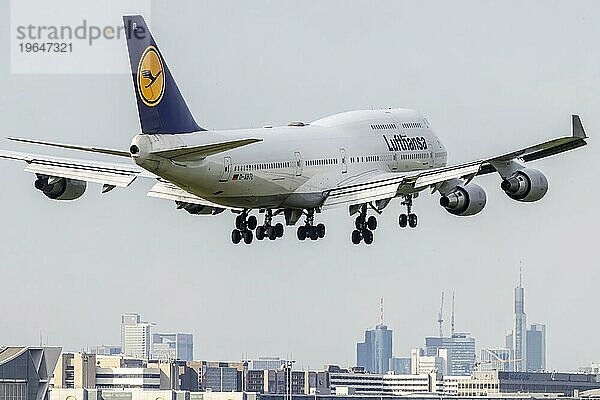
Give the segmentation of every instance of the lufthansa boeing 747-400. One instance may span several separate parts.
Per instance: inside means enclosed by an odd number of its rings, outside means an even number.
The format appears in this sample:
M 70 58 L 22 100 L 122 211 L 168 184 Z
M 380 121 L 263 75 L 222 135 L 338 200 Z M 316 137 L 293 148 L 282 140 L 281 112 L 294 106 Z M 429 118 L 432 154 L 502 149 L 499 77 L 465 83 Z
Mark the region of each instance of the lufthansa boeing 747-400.
M 579 116 L 572 115 L 572 134 L 498 156 L 447 166 L 447 150 L 434 132 L 428 119 L 419 112 L 407 109 L 351 111 L 326 117 L 309 123 L 293 122 L 287 126 L 218 131 L 209 131 L 197 125 L 181 94 L 167 65 L 142 16 L 123 17 L 141 130 L 125 151 L 16 138 L 8 140 L 104 154 L 129 159 L 130 163 L 108 163 L 5 151 L 0 151 L 0 157 L 25 161 L 27 171 L 35 174 L 35 187 L 52 200 L 75 200 L 84 194 L 88 182 L 101 184 L 103 194 L 117 187 L 127 187 L 137 178 L 149 178 L 157 181 L 147 195 L 174 201 L 178 207 L 192 214 L 216 215 L 228 209 L 236 214 L 231 241 L 249 244 L 254 240 L 276 240 L 284 235 L 284 224 L 274 222 L 274 218 L 283 215 L 287 226 L 293 226 L 303 219 L 297 230 L 298 240 L 316 240 L 325 237 L 325 225 L 318 222 L 317 215 L 330 207 L 347 206 L 351 216 L 357 215 L 351 237 L 353 244 L 373 243 L 373 232 L 377 227 L 376 215 L 380 215 L 392 200 L 399 198 L 407 212 L 399 215 L 399 227 L 417 227 L 417 215 L 412 211 L 413 201 L 421 191 L 429 189 L 440 194 L 440 206 L 457 217 L 478 214 L 486 204 L 486 192 L 472 180 L 479 175 L 497 172 L 501 178 L 501 189 L 511 198 L 520 202 L 534 202 L 544 197 L 548 189 L 548 179 L 538 170 L 527 167 L 525 163 L 584 146 L 587 138 Z M 261 225 L 254 213 L 263 215 Z

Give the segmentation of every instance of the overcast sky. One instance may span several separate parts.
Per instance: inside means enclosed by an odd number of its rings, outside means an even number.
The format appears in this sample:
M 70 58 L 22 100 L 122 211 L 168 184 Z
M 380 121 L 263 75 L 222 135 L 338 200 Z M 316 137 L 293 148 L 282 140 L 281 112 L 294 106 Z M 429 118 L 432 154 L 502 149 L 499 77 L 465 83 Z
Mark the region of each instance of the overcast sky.
M 196 358 L 234 360 L 242 356 L 291 355 L 304 367 L 320 368 L 324 363 L 355 364 L 355 344 L 379 319 L 379 297 L 385 297 L 385 321 L 394 331 L 394 354 L 408 357 L 411 348 L 424 345 L 424 336 L 436 334 L 440 291 L 456 291 L 456 330 L 472 332 L 479 348 L 501 346 L 513 320 L 513 289 L 523 266 L 527 321 L 547 324 L 548 369 L 566 370 L 600 360 L 596 292 L 600 275 L 597 253 L 598 198 L 596 137 L 600 135 L 600 57 L 597 1 L 301 1 L 187 1 L 152 1 L 152 31 L 200 125 L 212 129 L 251 127 L 314 119 L 341 111 L 387 107 L 411 107 L 425 112 L 455 162 L 500 153 L 570 133 L 570 114 L 579 113 L 591 139 L 588 147 L 530 164 L 546 173 L 551 186 L 547 197 L 535 204 L 520 204 L 504 196 L 497 174 L 477 179 L 488 192 L 488 206 L 478 216 L 462 218 L 450 215 L 438 205 L 438 196 L 425 193 L 414 202 L 420 223 L 416 231 L 398 228 L 399 200 L 390 205 L 382 216 L 372 247 L 351 245 L 352 220 L 344 208 L 317 216 L 329 228 L 325 240 L 299 242 L 290 228 L 282 240 L 234 246 L 229 242 L 234 216 L 228 212 L 215 217 L 191 216 L 167 201 L 145 197 L 152 182 L 142 181 L 102 196 L 98 185 L 90 185 L 85 197 L 73 203 L 51 202 L 33 188 L 33 177 L 17 162 L 1 161 L 0 222 L 0 344 L 38 344 L 40 332 L 52 343 L 73 351 L 96 344 L 119 344 L 121 312 L 137 312 L 162 330 L 194 333 Z M 0 41 L 0 111 L 3 134 L 126 149 L 139 128 L 130 75 L 122 74 L 11 75 L 7 39 Z M 0 2 L 0 36 L 9 38 L 9 3 Z M 0 148 L 24 151 L 57 152 L 0 141 Z M 122 63 L 128 63 L 123 42 Z

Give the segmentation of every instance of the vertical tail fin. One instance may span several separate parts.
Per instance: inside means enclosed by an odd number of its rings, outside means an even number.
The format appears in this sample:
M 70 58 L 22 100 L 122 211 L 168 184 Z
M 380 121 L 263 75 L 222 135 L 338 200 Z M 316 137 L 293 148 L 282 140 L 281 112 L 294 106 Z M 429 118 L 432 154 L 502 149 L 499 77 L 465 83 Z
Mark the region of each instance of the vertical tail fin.
M 141 15 L 123 16 L 131 69 L 142 133 L 161 134 L 171 134 L 186 133 L 205 130 L 198 126 L 179 90 L 157 45 Z

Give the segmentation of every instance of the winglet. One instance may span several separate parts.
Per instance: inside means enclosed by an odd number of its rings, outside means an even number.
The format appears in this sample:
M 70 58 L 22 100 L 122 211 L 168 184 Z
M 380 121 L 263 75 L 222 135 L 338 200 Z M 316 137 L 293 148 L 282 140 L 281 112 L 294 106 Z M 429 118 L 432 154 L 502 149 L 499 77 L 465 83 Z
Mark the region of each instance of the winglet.
M 572 115 L 572 131 L 573 137 L 584 139 L 588 138 L 583 127 L 581 120 L 579 116 L 580 115 Z

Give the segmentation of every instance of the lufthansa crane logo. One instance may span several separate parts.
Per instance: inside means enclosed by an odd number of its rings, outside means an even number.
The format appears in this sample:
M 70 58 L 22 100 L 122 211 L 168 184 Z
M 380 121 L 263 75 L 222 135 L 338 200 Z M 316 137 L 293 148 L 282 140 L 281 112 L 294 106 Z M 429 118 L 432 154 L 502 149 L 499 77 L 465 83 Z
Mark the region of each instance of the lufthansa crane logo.
M 148 46 L 142 54 L 138 68 L 137 79 L 137 87 L 139 95 L 143 103 L 148 106 L 153 107 L 159 104 L 162 99 L 165 89 L 165 80 L 162 59 L 157 49 L 153 46 Z

